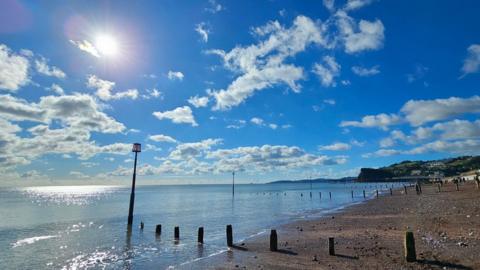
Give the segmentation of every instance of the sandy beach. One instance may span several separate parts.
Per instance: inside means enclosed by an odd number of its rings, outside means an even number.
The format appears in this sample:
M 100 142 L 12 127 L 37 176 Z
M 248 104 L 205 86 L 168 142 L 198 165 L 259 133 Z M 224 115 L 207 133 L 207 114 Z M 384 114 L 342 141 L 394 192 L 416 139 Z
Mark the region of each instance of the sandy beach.
M 388 193 L 377 198 L 348 208 L 340 212 L 314 220 L 294 222 L 277 228 L 279 252 L 269 252 L 269 233 L 239 244 L 241 249 L 235 248 L 227 252 L 204 261 L 204 266 L 217 269 L 368 269 L 480 269 L 480 192 L 473 183 L 460 184 L 460 191 L 456 191 L 454 184 L 445 184 L 439 194 L 436 186 L 423 186 L 421 195 L 417 195 L 414 188 L 409 188 L 407 196 L 402 190 L 395 190 L 392 196 Z M 407 229 L 414 233 L 416 245 L 417 262 L 407 263 L 404 258 L 403 242 Z M 328 255 L 328 237 L 334 237 L 336 256 Z

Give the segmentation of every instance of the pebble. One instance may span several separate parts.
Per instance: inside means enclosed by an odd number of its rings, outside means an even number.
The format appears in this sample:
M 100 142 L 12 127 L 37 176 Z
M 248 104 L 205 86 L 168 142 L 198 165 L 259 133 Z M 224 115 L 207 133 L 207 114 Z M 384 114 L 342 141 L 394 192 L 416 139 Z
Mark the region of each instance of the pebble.
M 312 261 L 318 261 L 317 257 L 315 254 L 312 259 Z

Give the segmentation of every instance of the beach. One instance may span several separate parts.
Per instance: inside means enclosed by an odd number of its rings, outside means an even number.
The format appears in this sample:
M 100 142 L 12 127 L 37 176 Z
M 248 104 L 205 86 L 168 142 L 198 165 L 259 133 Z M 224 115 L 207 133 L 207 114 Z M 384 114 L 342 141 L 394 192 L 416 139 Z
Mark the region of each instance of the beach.
M 422 185 L 422 195 L 417 195 L 414 188 L 409 188 L 406 196 L 402 188 L 394 191 L 392 196 L 389 192 L 378 197 L 317 219 L 297 221 L 276 228 L 278 236 L 278 252 L 269 251 L 269 232 L 241 243 L 236 243 L 238 247 L 203 261 L 201 265 L 206 268 L 223 269 L 399 269 L 480 269 L 480 192 L 474 183 L 461 183 L 457 192 L 455 185 L 450 183 L 444 185 L 439 193 L 436 185 Z M 404 240 L 406 231 L 412 231 L 415 237 L 417 261 L 407 263 L 404 257 Z M 328 255 L 328 237 L 335 237 L 335 256 Z

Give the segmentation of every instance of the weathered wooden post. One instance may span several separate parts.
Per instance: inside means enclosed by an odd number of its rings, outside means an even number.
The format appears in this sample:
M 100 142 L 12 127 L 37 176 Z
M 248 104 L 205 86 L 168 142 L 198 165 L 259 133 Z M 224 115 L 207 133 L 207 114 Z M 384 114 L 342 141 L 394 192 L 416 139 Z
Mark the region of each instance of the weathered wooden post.
M 157 235 L 161 235 L 162 225 L 161 224 L 157 224 L 156 227 L 155 232 Z
M 441 192 L 441 185 L 439 184 L 437 184 L 437 188 L 439 193 Z
M 477 189 L 480 189 L 480 181 L 478 176 L 476 176 L 475 181 L 476 181 Z
M 376 191 L 376 198 L 378 198 L 379 194 L 378 189 Z
M 199 227 L 198 230 L 198 235 L 197 242 L 202 244 L 205 242 L 203 241 L 204 235 L 204 229 L 203 227 Z
M 353 200 L 354 196 L 354 193 L 352 189 L 351 193 L 351 197 Z
M 413 232 L 407 231 L 405 237 L 404 247 L 405 249 L 405 257 L 407 262 L 412 262 L 416 261 L 416 257 L 415 242 Z
M 363 192 L 363 197 L 366 198 L 366 194 L 364 189 Z
M 232 225 L 227 225 L 226 228 L 227 245 L 228 247 L 232 247 L 233 245 L 233 234 Z
M 404 191 L 405 195 L 409 194 L 407 192 L 407 188 L 404 184 Z
M 329 193 L 329 197 L 331 200 L 332 196 L 331 192 L 329 192 Z
M 273 251 L 277 251 L 278 249 L 278 244 L 277 233 L 275 229 L 273 229 L 271 230 L 270 239 L 270 250 Z
M 333 237 L 329 237 L 328 241 L 329 251 L 329 255 L 334 256 L 335 254 L 334 242 L 334 238 Z
M 459 191 L 459 183 L 457 182 L 455 183 L 456 187 L 456 191 Z
M 415 186 L 416 194 L 419 195 L 420 195 L 419 185 L 417 183 Z
M 174 228 L 174 239 L 177 240 L 180 238 L 180 231 L 178 226 L 177 226 L 175 227 Z
M 319 197 L 321 200 L 322 196 L 322 193 L 320 191 L 319 193 Z
M 144 228 L 144 223 L 142 220 L 140 224 L 140 229 L 143 230 Z
M 390 190 L 390 195 L 393 196 L 393 191 L 391 187 Z

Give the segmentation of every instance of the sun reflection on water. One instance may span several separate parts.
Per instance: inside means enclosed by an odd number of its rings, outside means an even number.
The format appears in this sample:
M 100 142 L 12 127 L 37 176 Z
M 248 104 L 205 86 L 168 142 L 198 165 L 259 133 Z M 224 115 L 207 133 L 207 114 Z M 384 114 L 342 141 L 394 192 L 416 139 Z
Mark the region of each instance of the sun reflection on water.
M 93 185 L 89 186 L 48 186 L 30 187 L 22 188 L 20 191 L 33 200 L 33 202 L 38 204 L 49 203 L 68 205 L 86 205 L 92 202 L 108 195 L 120 189 L 120 186 L 106 186 Z

